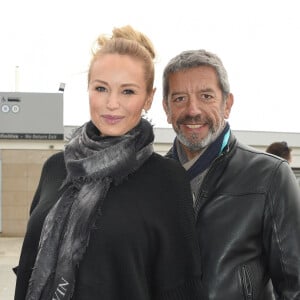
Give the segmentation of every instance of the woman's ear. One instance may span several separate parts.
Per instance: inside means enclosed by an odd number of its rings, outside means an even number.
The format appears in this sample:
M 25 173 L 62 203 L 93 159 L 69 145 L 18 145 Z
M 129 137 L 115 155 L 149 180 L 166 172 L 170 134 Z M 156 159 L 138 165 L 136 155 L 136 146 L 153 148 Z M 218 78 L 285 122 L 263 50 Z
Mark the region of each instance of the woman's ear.
M 168 104 L 167 100 L 168 102 L 168 100 L 164 98 L 162 101 L 163 107 L 167 117 L 167 122 L 170 124 L 172 124 L 171 118 L 170 111 Z
M 151 92 L 149 96 L 148 96 L 143 108 L 144 108 L 144 109 L 146 112 L 151 108 L 154 97 L 155 91 L 156 93 L 156 88 L 154 88 Z

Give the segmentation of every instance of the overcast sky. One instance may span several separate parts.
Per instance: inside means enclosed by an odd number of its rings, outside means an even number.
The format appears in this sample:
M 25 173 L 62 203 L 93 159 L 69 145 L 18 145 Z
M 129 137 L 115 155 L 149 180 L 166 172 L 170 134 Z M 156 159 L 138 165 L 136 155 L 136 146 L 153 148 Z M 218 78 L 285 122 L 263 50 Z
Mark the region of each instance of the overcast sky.
M 79 125 L 89 119 L 86 73 L 90 58 L 90 50 L 96 37 L 102 33 L 110 33 L 112 28 L 129 24 L 147 34 L 153 42 L 157 52 L 156 73 L 156 96 L 149 116 L 156 127 L 168 127 L 161 103 L 161 76 L 163 68 L 170 58 L 184 50 L 203 48 L 219 55 L 228 71 L 232 92 L 236 98 L 229 121 L 234 130 L 247 130 L 300 132 L 299 104 L 300 100 L 299 85 L 300 79 L 300 45 L 299 41 L 300 29 L 300 0 L 251 0 L 247 1 L 239 0 L 175 0 L 169 1 L 115 0 L 86 0 L 82 1 L 72 0 L 3 0 L 0 5 L 0 91 L 43 92 L 57 92 L 60 82 L 66 83 L 64 98 L 64 125 Z

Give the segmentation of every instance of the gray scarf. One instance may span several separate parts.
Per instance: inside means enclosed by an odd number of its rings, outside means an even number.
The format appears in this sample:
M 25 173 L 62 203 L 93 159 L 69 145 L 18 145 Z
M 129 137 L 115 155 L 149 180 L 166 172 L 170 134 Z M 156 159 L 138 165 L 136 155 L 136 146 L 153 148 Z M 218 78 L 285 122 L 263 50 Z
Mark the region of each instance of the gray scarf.
M 101 208 L 107 192 L 111 184 L 118 184 L 141 166 L 150 156 L 153 152 L 153 144 L 154 137 L 151 124 L 143 118 L 138 126 L 122 137 L 101 137 L 95 126 L 90 121 L 76 131 L 65 149 L 65 160 L 67 171 L 67 177 L 63 185 L 64 191 L 61 197 L 48 214 L 45 220 L 41 234 L 39 248 L 25 300 L 36 300 L 71 299 L 75 284 L 75 272 L 88 246 L 90 232 L 95 223 L 96 218 L 101 217 Z

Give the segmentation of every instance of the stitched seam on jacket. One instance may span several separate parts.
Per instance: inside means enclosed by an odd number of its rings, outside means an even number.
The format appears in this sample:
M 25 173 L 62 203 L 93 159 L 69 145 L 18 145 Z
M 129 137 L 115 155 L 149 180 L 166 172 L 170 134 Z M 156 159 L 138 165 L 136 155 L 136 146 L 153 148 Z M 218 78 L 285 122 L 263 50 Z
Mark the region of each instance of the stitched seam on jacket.
M 271 219 L 273 224 L 275 239 L 278 246 L 279 252 L 280 264 L 282 271 L 283 277 L 286 282 L 288 282 L 288 281 L 285 275 L 286 273 L 285 264 L 284 266 L 283 244 L 281 240 L 279 232 L 276 221 L 275 210 L 275 205 L 273 196 L 272 196 L 274 194 L 273 190 L 273 186 L 276 186 L 276 178 L 277 180 L 276 174 L 278 170 L 283 162 L 280 162 L 280 164 L 278 164 L 277 168 L 275 168 L 273 173 L 270 177 L 273 179 L 270 181 L 270 185 L 268 189 L 268 196 L 270 204 L 270 211 Z M 271 194 L 271 188 L 272 190 L 272 195 Z

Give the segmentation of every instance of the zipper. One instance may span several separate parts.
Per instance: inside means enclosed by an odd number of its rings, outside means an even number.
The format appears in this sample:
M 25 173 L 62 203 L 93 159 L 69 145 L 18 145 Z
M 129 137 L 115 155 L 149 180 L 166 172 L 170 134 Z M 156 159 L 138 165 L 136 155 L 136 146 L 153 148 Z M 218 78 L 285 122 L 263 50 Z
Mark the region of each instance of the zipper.
M 251 280 L 250 276 L 249 271 L 246 265 L 245 265 L 243 266 L 242 267 L 242 283 L 244 294 L 244 296 L 245 300 L 252 300 L 253 298 L 252 287 Z
M 203 186 L 206 187 L 209 177 L 210 179 L 210 174 L 216 169 L 223 160 L 224 158 L 225 160 L 225 155 L 228 150 L 225 152 L 221 153 L 218 157 L 214 159 L 205 176 L 200 187 L 198 194 L 195 198 L 195 202 L 194 203 L 195 205 L 198 204 L 195 207 L 195 211 L 196 223 L 198 219 L 199 208 L 202 206 L 202 202 L 207 198 L 208 194 L 207 188 L 203 189 Z

